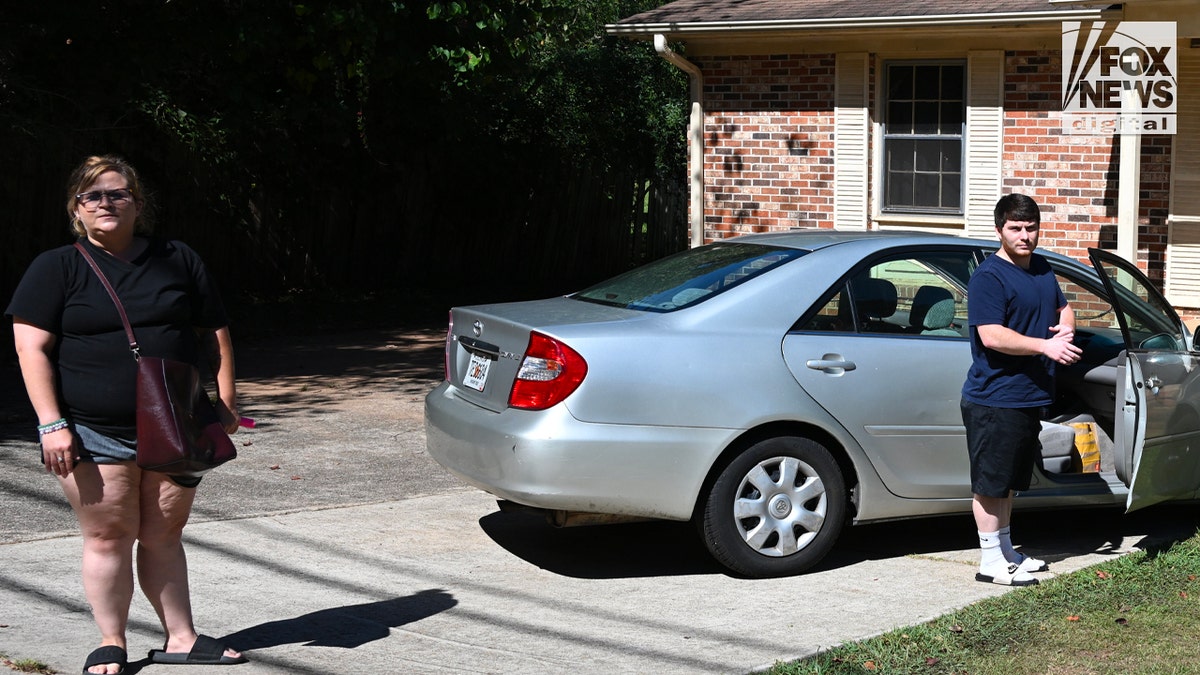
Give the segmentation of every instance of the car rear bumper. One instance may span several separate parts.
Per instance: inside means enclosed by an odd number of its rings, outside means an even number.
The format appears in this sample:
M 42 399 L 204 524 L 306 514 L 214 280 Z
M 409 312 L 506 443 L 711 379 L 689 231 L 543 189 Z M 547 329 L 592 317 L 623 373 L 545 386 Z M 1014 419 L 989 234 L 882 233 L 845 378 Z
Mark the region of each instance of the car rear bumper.
M 431 456 L 461 479 L 500 498 L 536 508 L 680 520 L 690 519 L 697 496 L 711 465 L 721 451 L 738 433 L 734 430 L 709 428 L 642 426 L 584 423 L 571 416 L 563 404 L 540 413 L 511 409 L 496 414 L 456 397 L 453 386 L 444 382 L 425 397 L 426 445 Z

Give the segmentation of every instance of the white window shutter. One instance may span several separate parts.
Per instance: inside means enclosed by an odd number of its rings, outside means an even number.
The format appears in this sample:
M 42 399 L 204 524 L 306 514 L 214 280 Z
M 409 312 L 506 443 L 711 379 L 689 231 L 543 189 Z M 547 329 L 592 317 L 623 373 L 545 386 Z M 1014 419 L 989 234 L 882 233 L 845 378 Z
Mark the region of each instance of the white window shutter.
M 1003 83 L 1004 51 L 968 51 L 968 95 L 966 128 L 965 179 L 966 197 L 965 212 L 968 235 L 991 239 L 995 236 L 994 208 L 1002 190 L 1003 106 Z
M 836 59 L 834 165 L 834 227 L 841 229 L 865 230 L 868 223 L 868 147 L 869 129 L 868 100 L 868 53 L 839 53 Z
M 1168 236 L 1165 275 L 1165 288 L 1167 297 L 1175 306 L 1200 307 L 1200 97 L 1194 94 L 1200 87 L 1200 50 L 1186 48 L 1185 41 L 1180 41 L 1178 51 L 1178 91 L 1192 94 L 1177 97 L 1177 128 L 1173 141 Z

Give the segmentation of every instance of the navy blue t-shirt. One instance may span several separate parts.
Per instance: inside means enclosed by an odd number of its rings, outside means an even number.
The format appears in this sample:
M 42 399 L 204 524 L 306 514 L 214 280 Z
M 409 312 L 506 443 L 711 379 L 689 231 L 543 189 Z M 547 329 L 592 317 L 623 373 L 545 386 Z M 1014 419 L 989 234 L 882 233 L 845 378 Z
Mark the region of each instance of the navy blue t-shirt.
M 968 314 L 972 351 L 972 364 L 962 391 L 963 397 L 970 402 L 999 408 L 1024 408 L 1045 406 L 1053 402 L 1055 362 L 1040 355 L 1016 356 L 985 348 L 978 334 L 979 325 L 1002 325 L 1026 336 L 1044 339 L 1052 337 L 1050 327 L 1058 324 L 1059 310 L 1068 303 L 1046 258 L 1035 253 L 1031 255 L 1030 268 L 1026 270 L 993 253 L 972 274 L 968 287 Z
M 60 398 L 67 418 L 108 435 L 132 439 L 136 433 L 136 367 L 122 323 L 114 303 L 81 254 L 71 245 L 42 252 L 31 264 L 19 284 L 5 313 L 55 334 L 57 338 L 54 359 Z M 145 252 L 130 263 L 109 255 L 82 239 L 116 291 L 126 311 L 143 355 L 174 359 L 199 365 L 201 355 L 194 328 L 216 329 L 229 323 L 216 288 L 197 254 L 181 242 L 151 239 Z

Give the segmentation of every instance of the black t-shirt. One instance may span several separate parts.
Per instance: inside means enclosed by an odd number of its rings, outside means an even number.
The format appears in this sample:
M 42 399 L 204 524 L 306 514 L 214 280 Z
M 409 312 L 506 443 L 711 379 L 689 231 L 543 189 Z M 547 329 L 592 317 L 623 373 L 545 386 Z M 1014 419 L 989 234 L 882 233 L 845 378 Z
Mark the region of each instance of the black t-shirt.
M 33 261 L 18 286 L 6 313 L 57 335 L 57 343 L 52 358 L 56 365 L 59 395 L 69 419 L 109 435 L 128 438 L 135 437 L 136 367 L 119 313 L 100 280 L 73 245 L 44 252 Z M 216 287 L 197 254 L 181 242 L 151 239 L 145 252 L 130 263 L 114 257 L 82 240 L 120 297 L 143 355 L 167 358 L 200 365 L 200 355 L 194 328 L 216 329 L 229 323 Z

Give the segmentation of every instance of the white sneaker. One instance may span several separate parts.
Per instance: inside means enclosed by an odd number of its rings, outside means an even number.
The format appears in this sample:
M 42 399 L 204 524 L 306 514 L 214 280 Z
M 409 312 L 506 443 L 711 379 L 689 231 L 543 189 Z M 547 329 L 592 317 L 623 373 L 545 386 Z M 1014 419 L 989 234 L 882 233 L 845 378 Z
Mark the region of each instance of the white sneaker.
M 1028 573 L 1035 573 L 1048 571 L 1048 562 L 1018 553 L 1022 558 L 1017 562 L 1020 571 Z
M 1016 587 L 1035 585 L 1039 583 L 1037 579 L 1021 569 L 1021 565 L 1017 563 L 1008 563 L 1006 566 L 988 570 L 982 570 L 976 574 L 976 581 Z

